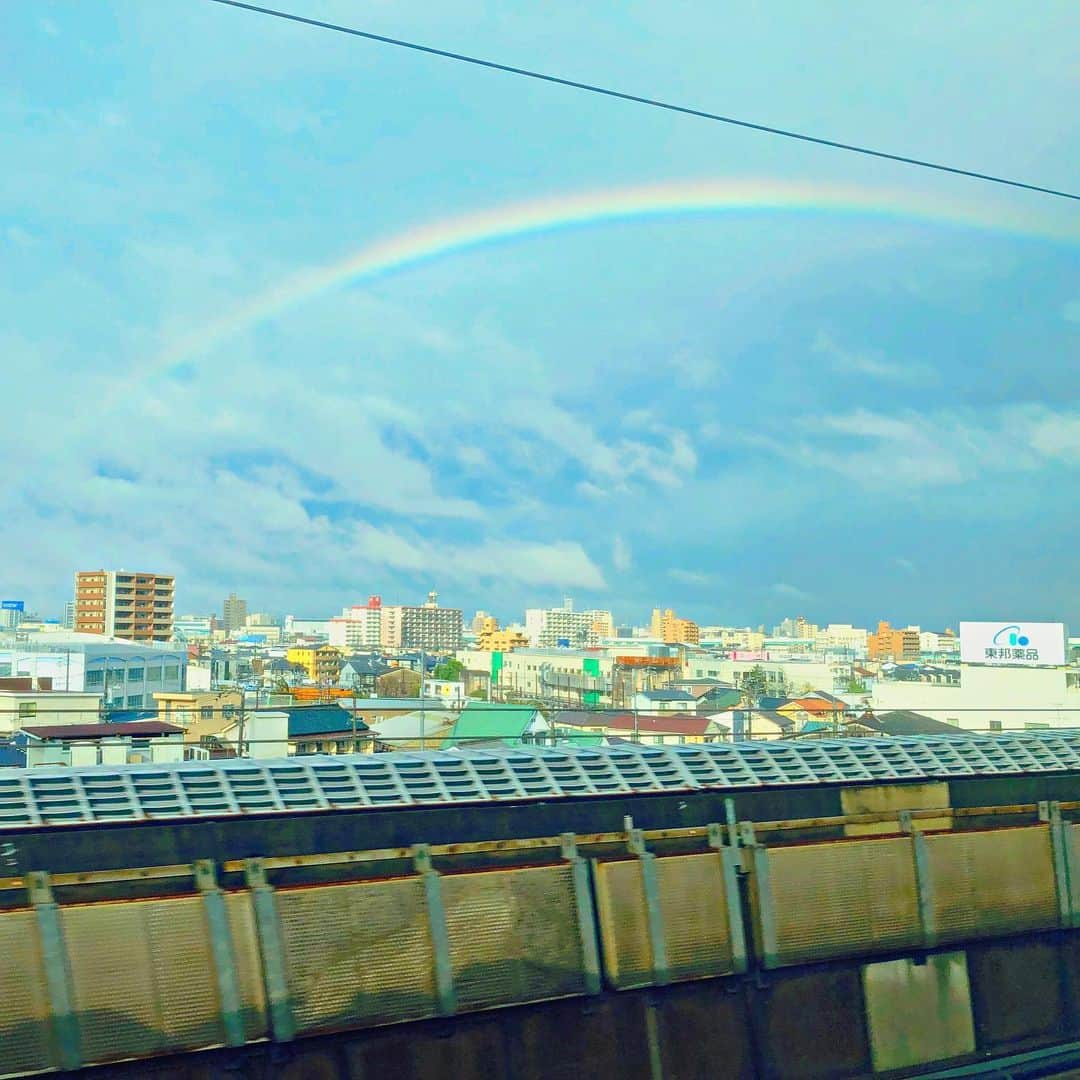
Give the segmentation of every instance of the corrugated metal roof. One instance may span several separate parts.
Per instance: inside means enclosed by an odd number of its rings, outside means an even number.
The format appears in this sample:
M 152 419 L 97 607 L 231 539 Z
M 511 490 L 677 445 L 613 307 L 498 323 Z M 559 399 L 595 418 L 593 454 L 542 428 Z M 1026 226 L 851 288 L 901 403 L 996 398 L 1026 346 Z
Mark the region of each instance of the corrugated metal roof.
M 381 807 L 686 790 L 735 790 L 767 786 L 883 782 L 982 775 L 1080 771 L 1080 731 L 1064 730 L 981 735 L 963 734 L 934 736 L 670 746 L 545 747 L 529 746 L 363 755 L 314 756 L 261 760 L 226 760 L 160 764 L 0 770 L 0 829 L 44 825 Z

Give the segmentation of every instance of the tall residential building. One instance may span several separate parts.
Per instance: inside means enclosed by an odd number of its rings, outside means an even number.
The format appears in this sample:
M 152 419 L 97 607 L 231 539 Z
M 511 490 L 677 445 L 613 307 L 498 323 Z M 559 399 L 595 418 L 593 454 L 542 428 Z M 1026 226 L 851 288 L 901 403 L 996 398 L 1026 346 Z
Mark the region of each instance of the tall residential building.
M 67 601 L 64 606 L 63 623 L 64 629 L 73 630 L 75 625 L 75 601 Z
M 611 611 L 596 610 L 574 611 L 573 600 L 567 597 L 561 607 L 548 609 L 526 609 L 525 631 L 533 647 L 542 648 L 560 647 L 583 648 L 597 645 L 601 638 L 615 636 Z
M 329 619 L 329 644 L 348 648 L 352 650 L 378 649 L 381 644 L 382 610 L 381 596 L 371 595 L 365 606 L 357 605 L 342 609 L 342 615 Z
M 230 636 L 245 628 L 247 615 L 247 603 L 233 591 L 224 601 L 223 610 L 223 621 L 225 630 Z
M 419 648 L 434 652 L 444 652 L 455 651 L 461 648 L 463 631 L 463 614 L 461 609 L 444 608 L 439 606 L 437 592 L 429 592 L 427 601 L 422 606 L 383 606 L 381 615 L 380 644 L 386 648 Z
M 892 628 L 887 621 L 881 621 L 876 632 L 867 636 L 867 650 L 869 658 L 873 660 L 890 660 L 898 663 L 919 661 L 921 653 L 920 627 L 909 627 L 901 630 Z
M 134 641 L 169 641 L 172 637 L 175 580 L 173 576 L 122 570 L 96 570 L 75 573 L 74 628 L 77 632 L 108 635 Z
M 661 610 L 653 609 L 650 628 L 652 637 L 660 640 L 667 644 L 680 644 L 685 643 L 698 644 L 700 639 L 700 630 L 698 625 L 691 620 L 679 618 L 672 609 Z

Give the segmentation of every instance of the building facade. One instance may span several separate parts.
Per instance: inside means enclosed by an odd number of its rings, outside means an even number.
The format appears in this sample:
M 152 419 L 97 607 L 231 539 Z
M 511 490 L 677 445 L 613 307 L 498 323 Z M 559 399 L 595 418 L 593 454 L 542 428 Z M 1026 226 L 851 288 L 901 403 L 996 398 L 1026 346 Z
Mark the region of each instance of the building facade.
M 381 644 L 382 610 L 381 598 L 377 596 L 370 596 L 366 605 L 356 605 L 343 609 L 341 615 L 331 619 L 329 623 L 329 644 L 351 650 L 378 649 Z
M 868 635 L 867 644 L 867 654 L 871 660 L 889 660 L 897 663 L 918 661 L 921 653 L 920 631 L 918 627 L 910 627 L 903 629 L 893 629 L 887 621 L 881 621 L 876 633 Z
M 171 639 L 173 627 L 175 580 L 173 576 L 125 571 L 94 570 L 75 573 L 74 628 L 75 632 L 105 635 L 138 642 L 166 642 Z
M 321 685 L 336 685 L 339 679 L 342 656 L 338 649 L 328 644 L 323 646 L 309 647 L 295 647 L 288 650 L 286 656 L 288 662 L 303 667 L 309 679 Z
M 57 640 L 51 634 L 49 645 L 41 648 L 0 649 L 0 677 L 29 677 L 36 680 L 49 678 L 53 689 L 102 695 L 106 709 L 151 707 L 155 691 L 184 691 L 188 658 L 184 648 L 165 648 L 105 640 L 97 644 L 92 638 Z
M 677 644 L 681 643 L 698 644 L 700 640 L 700 630 L 697 624 L 691 620 L 678 617 L 672 609 L 661 610 L 653 609 L 650 628 L 652 637 L 667 644 Z
M 223 605 L 223 620 L 224 628 L 229 636 L 233 636 L 245 628 L 247 615 L 247 602 L 232 591 L 226 598 Z
M 428 652 L 452 652 L 461 648 L 463 633 L 463 614 L 461 609 L 439 607 L 437 592 L 429 592 L 427 602 L 419 606 L 394 605 L 382 607 L 380 634 L 380 645 L 384 648 L 422 649 Z
M 595 647 L 602 639 L 614 636 L 613 618 L 610 611 L 595 609 L 580 611 L 574 610 L 573 601 L 567 597 L 562 607 L 547 609 L 526 609 L 525 632 L 531 646 L 535 648 L 550 648 L 561 647 L 578 648 Z

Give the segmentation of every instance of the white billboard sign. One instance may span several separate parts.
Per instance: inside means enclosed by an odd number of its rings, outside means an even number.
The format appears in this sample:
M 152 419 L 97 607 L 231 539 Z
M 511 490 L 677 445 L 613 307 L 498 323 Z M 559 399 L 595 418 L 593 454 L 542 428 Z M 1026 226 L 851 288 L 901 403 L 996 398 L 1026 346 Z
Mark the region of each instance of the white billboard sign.
M 974 622 L 960 622 L 960 658 L 963 663 L 1040 667 L 1064 665 L 1066 635 L 1063 623 Z

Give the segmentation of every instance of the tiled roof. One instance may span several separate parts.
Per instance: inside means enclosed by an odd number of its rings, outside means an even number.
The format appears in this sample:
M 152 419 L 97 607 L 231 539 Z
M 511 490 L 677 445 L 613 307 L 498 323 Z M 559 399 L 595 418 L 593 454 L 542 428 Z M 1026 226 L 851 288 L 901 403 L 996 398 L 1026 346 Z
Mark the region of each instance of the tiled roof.
M 500 705 L 481 702 L 471 702 L 459 715 L 448 738 L 444 741 L 444 749 L 476 740 L 486 740 L 505 741 L 508 745 L 516 743 L 533 722 L 542 716 L 536 708 L 529 706 Z

